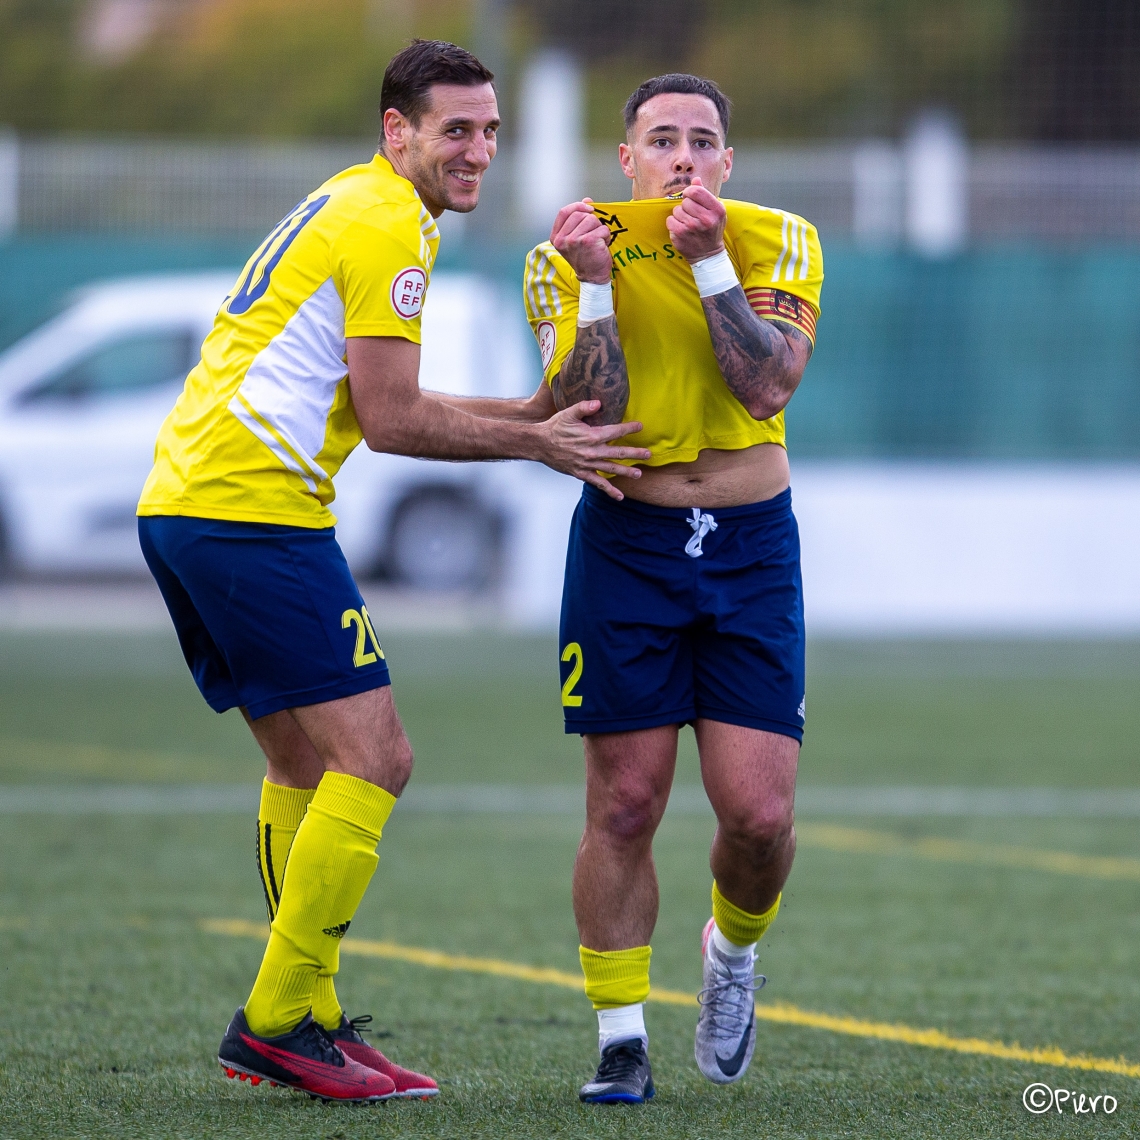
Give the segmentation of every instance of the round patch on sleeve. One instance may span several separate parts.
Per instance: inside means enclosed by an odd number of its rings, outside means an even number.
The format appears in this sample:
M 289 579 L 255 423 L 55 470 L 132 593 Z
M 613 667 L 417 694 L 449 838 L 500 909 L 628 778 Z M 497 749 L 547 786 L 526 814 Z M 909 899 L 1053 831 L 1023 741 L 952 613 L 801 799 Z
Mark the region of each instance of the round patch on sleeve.
M 391 297 L 394 310 L 402 318 L 411 319 L 420 314 L 426 290 L 427 279 L 424 270 L 418 267 L 410 267 L 400 272 L 394 279 L 391 292 Z
M 542 321 L 537 325 L 536 332 L 544 371 L 548 368 L 555 354 L 557 338 L 555 325 L 549 321 Z

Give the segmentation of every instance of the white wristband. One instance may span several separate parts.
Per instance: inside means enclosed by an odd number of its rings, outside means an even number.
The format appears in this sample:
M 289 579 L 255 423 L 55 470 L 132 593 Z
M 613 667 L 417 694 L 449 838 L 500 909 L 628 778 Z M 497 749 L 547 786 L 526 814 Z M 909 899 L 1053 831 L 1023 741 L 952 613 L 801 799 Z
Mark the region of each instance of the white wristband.
M 600 284 L 588 282 L 580 282 L 578 325 L 585 325 L 614 315 L 614 309 L 612 289 L 610 283 Z
M 692 272 L 701 298 L 712 296 L 733 288 L 740 284 L 737 274 L 725 249 L 721 252 L 691 265 Z

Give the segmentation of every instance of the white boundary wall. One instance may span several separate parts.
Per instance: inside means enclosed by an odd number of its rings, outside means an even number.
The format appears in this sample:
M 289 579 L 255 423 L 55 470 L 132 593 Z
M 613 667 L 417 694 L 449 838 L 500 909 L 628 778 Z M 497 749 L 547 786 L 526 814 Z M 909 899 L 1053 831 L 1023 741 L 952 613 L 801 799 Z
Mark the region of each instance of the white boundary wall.
M 801 528 L 808 635 L 1140 634 L 1140 465 L 1062 466 L 905 463 L 826 463 L 802 461 L 793 465 L 793 503 Z M 511 500 L 506 602 L 511 624 L 532 628 L 556 628 L 561 591 L 562 565 L 570 517 L 579 492 L 577 483 L 520 464 L 518 487 Z

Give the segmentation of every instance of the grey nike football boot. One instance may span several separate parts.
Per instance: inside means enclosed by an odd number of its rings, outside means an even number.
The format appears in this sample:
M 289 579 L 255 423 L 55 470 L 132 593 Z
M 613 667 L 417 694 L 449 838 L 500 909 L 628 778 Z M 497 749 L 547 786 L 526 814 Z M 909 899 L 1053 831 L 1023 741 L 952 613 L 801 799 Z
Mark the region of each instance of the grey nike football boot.
M 695 1059 L 702 1074 L 717 1084 L 733 1083 L 745 1074 L 755 1049 L 755 992 L 765 985 L 766 977 L 754 973 L 755 954 L 743 965 L 729 964 L 716 949 L 712 936 L 713 922 L 710 918 L 702 940 L 703 964 L 703 987 L 698 996 L 700 1011 L 695 1038 Z

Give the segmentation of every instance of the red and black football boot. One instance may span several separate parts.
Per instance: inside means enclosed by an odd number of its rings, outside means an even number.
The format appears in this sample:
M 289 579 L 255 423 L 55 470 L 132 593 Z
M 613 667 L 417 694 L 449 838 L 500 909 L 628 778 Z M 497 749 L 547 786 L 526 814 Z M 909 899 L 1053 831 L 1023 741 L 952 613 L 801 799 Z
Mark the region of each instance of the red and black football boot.
M 239 1008 L 227 1029 L 219 1050 L 218 1059 L 228 1078 L 248 1079 L 253 1086 L 265 1081 L 273 1085 L 282 1085 L 305 1092 L 315 1099 L 364 1103 L 386 1100 L 396 1094 L 395 1082 L 388 1076 L 346 1056 L 308 1013 L 291 1033 L 265 1038 L 252 1032 L 247 1023 L 243 1008 Z
M 370 1031 L 366 1027 L 372 1020 L 371 1015 L 363 1015 L 350 1019 L 342 1013 L 342 1023 L 337 1030 L 325 1031 L 347 1057 L 390 1078 L 395 1084 L 394 1098 L 414 1098 L 427 1099 L 439 1095 L 439 1087 L 432 1078 L 397 1065 L 364 1040 L 361 1034 Z

